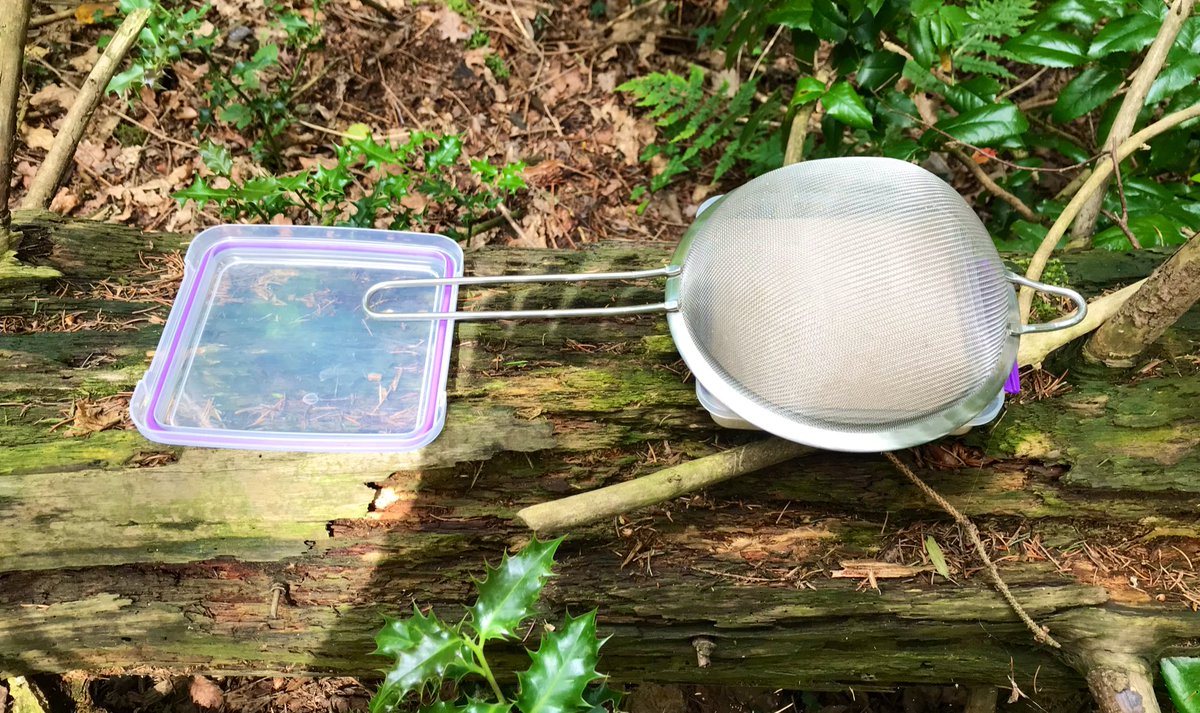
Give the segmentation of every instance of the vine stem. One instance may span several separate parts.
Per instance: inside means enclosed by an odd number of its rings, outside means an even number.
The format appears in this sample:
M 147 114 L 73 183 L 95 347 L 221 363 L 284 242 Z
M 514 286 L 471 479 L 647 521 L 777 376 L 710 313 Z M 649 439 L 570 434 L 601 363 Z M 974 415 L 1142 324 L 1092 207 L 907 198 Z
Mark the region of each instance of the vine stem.
M 1014 612 L 1032 633 L 1036 641 L 1061 650 L 1061 644 L 1054 639 L 1046 629 L 1037 624 L 1018 601 L 1000 575 L 994 563 L 990 557 L 975 525 L 963 514 L 935 490 L 921 479 L 892 452 L 885 452 L 884 456 L 927 497 L 934 502 L 953 518 L 966 532 L 973 545 L 976 552 L 988 572 L 994 586 Z
M 490 685 L 498 703 L 503 703 L 507 701 L 500 688 L 487 662 L 483 649 L 482 643 L 465 637 L 464 641 L 475 657 L 479 665 L 479 669 L 483 674 Z

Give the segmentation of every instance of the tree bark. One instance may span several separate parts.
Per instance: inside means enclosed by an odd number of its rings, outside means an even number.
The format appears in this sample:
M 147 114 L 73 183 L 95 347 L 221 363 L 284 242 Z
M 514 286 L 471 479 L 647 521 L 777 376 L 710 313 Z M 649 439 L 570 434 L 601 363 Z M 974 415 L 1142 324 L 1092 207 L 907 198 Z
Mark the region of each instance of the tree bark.
M 1171 257 L 1158 268 L 1138 291 L 1133 294 L 1110 319 L 1101 325 L 1088 341 L 1084 351 L 1087 357 L 1113 367 L 1132 366 L 1133 360 L 1187 312 L 1200 298 L 1200 237 L 1193 236 Z
M 381 616 L 428 604 L 452 619 L 471 598 L 471 576 L 530 534 L 512 516 L 526 506 L 633 478 L 762 438 L 716 427 L 700 406 L 661 318 L 642 316 L 592 321 L 457 324 L 446 430 L 430 447 L 412 454 L 294 454 L 171 448 L 119 428 L 73 436 L 62 422 L 74 403 L 127 394 L 147 366 L 173 291 L 148 270 L 184 245 L 181 238 L 36 214 L 17 214 L 26 235 L 20 258 L 28 264 L 56 268 L 65 278 L 0 280 L 0 513 L 0 675 L 47 671 L 369 674 L 384 663 L 367 655 Z M 1011 406 L 995 424 L 906 455 L 925 479 L 977 522 L 1016 598 L 1065 645 L 1066 657 L 1039 646 L 975 568 L 973 556 L 953 525 L 879 456 L 815 452 L 690 496 L 571 531 L 543 606 L 548 621 L 597 606 L 605 645 L 600 667 L 618 679 L 860 690 L 910 684 L 955 684 L 1010 689 L 1014 682 L 1031 698 L 1086 690 L 1092 652 L 1196 654 L 1200 623 L 1174 581 L 1193 582 L 1183 556 L 1200 549 L 1200 458 L 1194 408 L 1200 377 L 1185 359 L 1198 323 L 1185 319 L 1163 347 L 1182 356 L 1173 367 L 1132 382 L 1100 369 L 1072 368 L 1065 394 Z M 468 254 L 475 274 L 633 269 L 662 263 L 666 249 L 602 246 L 579 252 L 491 250 Z M 1073 286 L 1091 295 L 1146 276 L 1164 255 L 1146 250 L 1136 255 L 1087 252 L 1064 259 Z M 660 284 L 572 287 L 568 301 L 553 285 L 520 286 L 512 299 L 527 307 L 604 304 L 656 296 Z M 905 579 L 833 577 L 849 559 L 915 566 Z M 946 554 L 954 581 L 929 574 L 922 542 L 933 535 Z M 500 308 L 502 292 L 465 290 L 474 308 Z M 502 667 L 527 661 L 514 648 L 498 657 Z M 712 641 L 701 668 L 695 641 Z M 1167 574 L 1147 580 L 1143 559 Z M 271 593 L 283 587 L 274 619 Z
M 24 47 L 32 0 L 12 0 L 7 10 L 0 14 L 0 259 L 16 247 L 18 236 L 11 231 L 9 196 L 17 129 L 17 106 L 22 74 Z

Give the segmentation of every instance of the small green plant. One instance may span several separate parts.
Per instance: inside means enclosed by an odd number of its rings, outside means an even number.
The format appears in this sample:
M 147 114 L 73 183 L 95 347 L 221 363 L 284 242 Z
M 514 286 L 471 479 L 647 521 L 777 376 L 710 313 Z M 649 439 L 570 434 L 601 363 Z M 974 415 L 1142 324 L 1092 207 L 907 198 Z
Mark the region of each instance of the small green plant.
M 225 147 L 208 143 L 201 147 L 201 156 L 210 172 L 223 179 L 219 182 L 197 176 L 190 187 L 174 195 L 181 202 L 191 200 L 201 207 L 215 201 L 224 217 L 233 220 L 254 216 L 268 223 L 274 216 L 285 216 L 309 223 L 373 227 L 383 220 L 389 229 L 402 230 L 425 226 L 437 220 L 447 236 L 464 239 L 487 214 L 498 209 L 504 199 L 525 187 L 522 162 L 498 166 L 485 161 L 463 159 L 461 138 L 417 131 L 401 142 L 373 139 L 364 125 L 354 125 L 345 140 L 334 149 L 337 163 L 329 169 L 320 164 L 306 171 L 283 176 L 269 173 L 242 181 L 234 179 L 232 158 Z
M 490 53 L 485 58 L 485 64 L 491 71 L 496 79 L 501 80 L 507 79 L 510 75 L 510 70 L 502 57 L 495 53 Z
M 201 113 L 202 123 L 209 124 L 218 121 L 255 136 L 250 152 L 254 158 L 273 171 L 282 166 L 283 136 L 295 121 L 294 101 L 308 55 L 320 46 L 323 28 L 320 22 L 277 2 L 268 2 L 268 9 L 273 17 L 271 29 L 282 37 L 281 41 L 260 43 L 248 59 L 239 59 L 230 63 L 217 56 L 207 47 L 199 48 L 208 62 L 208 89 L 204 95 L 209 106 Z M 313 0 L 311 10 L 313 17 L 317 18 L 326 0 Z
M 376 654 L 393 658 L 393 665 L 384 671 L 385 679 L 368 706 L 371 713 L 394 713 L 414 694 L 419 713 L 505 713 L 515 708 L 522 713 L 574 713 L 578 711 L 603 712 L 605 703 L 618 704 L 620 698 L 606 687 L 589 685 L 604 677 L 595 670 L 602 641 L 596 637 L 596 610 L 577 617 L 566 615 L 562 624 L 546 630 L 527 670 L 516 675 L 519 687 L 508 693 L 501 686 L 484 650 L 490 641 L 516 639 L 518 631 L 536 614 L 534 608 L 551 571 L 561 538 L 550 542 L 533 541 L 516 555 L 505 554 L 497 568 L 488 567 L 484 579 L 476 582 L 478 598 L 457 624 L 451 625 L 414 607 L 413 615 L 404 619 L 388 619 L 376 636 Z M 468 676 L 486 681 L 486 687 L 471 685 Z
M 671 73 L 655 73 L 625 82 L 616 90 L 631 93 L 637 100 L 637 106 L 649 108 L 648 117 L 655 119 L 665 142 L 648 145 L 640 158 L 646 162 L 659 155 L 666 160 L 665 166 L 652 177 L 649 187 L 652 192 L 662 189 L 677 175 L 698 169 L 706 152 L 723 144 L 711 180 L 717 180 L 741 160 L 773 163 L 770 157 L 764 159 L 756 150 L 763 147 L 765 130 L 763 120 L 779 108 L 780 102 L 774 93 L 752 110 L 757 85 L 755 81 L 744 82 L 732 95 L 727 95 L 728 84 L 723 84 L 718 92 L 710 94 L 705 90 L 706 72 L 693 64 L 687 78 Z M 644 192 L 643 187 L 634 190 L 633 200 L 639 199 Z M 743 124 L 738 122 L 742 117 L 748 117 Z M 773 162 L 778 165 L 778 155 Z
M 207 4 L 180 12 L 166 8 L 153 0 L 119 0 L 119 10 L 124 15 L 140 9 L 150 9 L 151 13 L 139 34 L 135 52 L 127 69 L 113 76 L 107 88 L 110 92 L 125 95 L 146 85 L 153 86 L 165 70 L 187 53 L 207 50 L 215 43 L 215 33 L 199 34 L 211 7 Z

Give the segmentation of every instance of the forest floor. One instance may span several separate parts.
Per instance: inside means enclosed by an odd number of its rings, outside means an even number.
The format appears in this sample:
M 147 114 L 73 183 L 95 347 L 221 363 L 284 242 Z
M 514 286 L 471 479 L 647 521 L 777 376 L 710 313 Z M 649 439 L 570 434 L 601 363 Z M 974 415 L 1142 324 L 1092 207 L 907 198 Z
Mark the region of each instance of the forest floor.
M 312 54 L 299 77 L 305 89 L 293 107 L 297 120 L 284 135 L 281 174 L 334 160 L 333 147 L 352 124 L 366 124 L 375 136 L 397 136 L 416 129 L 464 136 L 464 155 L 501 162 L 525 161 L 528 188 L 511 201 L 512 219 L 473 239 L 472 245 L 573 249 L 596 241 L 676 242 L 704 199 L 743 180 L 734 170 L 713 186 L 710 174 L 687 175 L 653 196 L 642 213 L 630 194 L 649 181 L 654 164 L 638 158 L 656 135 L 655 125 L 616 86 L 652 71 L 686 72 L 690 62 L 706 66 L 718 77 L 736 80 L 737 72 L 724 74 L 724 57 L 697 47 L 696 29 L 719 21 L 720 0 L 675 3 L 669 13 L 658 0 L 631 5 L 626 1 L 471 0 L 461 14 L 438 0 L 336 0 L 322 11 L 324 45 Z M 122 223 L 148 230 L 189 234 L 225 221 L 212 204 L 202 209 L 171 197 L 207 172 L 199 147 L 207 139 L 247 148 L 251 139 L 226 126 L 203 126 L 206 66 L 185 55 L 159 89 L 144 89 L 132 98 L 109 95 L 87 128 L 68 178 L 50 208 L 69 216 Z M 92 679 L 85 688 L 95 708 L 121 713 L 216 710 L 264 713 L 366 710 L 371 686 L 349 678 Z M 49 142 L 98 55 L 97 41 L 111 26 L 69 18 L 39 26 L 30 33 L 31 62 L 15 172 L 17 202 L 46 154 Z M 729 691 L 688 686 L 658 693 L 651 711 L 808 711 L 828 713 L 961 710 L 966 693 L 952 688 L 814 695 L 788 691 Z M 266 30 L 263 0 L 213 0 L 209 19 L 222 38 Z M 790 53 L 783 51 L 764 59 L 762 73 L 790 74 Z M 33 14 L 44 16 L 76 5 L 54 0 L 36 0 Z M 165 293 L 172 292 L 181 274 L 178 265 L 162 265 Z M 250 159 L 235 153 L 234 171 L 254 175 Z M 966 171 L 958 167 L 964 194 L 979 191 Z

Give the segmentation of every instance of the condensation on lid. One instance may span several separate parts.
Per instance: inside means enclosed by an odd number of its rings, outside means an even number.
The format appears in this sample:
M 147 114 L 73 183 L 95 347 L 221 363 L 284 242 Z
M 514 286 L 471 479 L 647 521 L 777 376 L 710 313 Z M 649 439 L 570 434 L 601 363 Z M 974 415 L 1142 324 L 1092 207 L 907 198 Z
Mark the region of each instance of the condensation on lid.
M 388 322 L 371 320 L 362 313 L 362 294 L 374 283 L 387 280 L 461 276 L 462 249 L 451 239 L 431 234 L 346 228 L 228 225 L 205 230 L 191 244 L 185 262 L 185 276 L 149 370 L 135 390 L 130 409 L 135 426 L 150 440 L 177 445 L 297 451 L 399 452 L 417 449 L 437 437 L 445 420 L 445 390 L 453 326 L 452 321 Z M 447 311 L 456 303 L 455 286 L 390 290 L 383 309 Z

